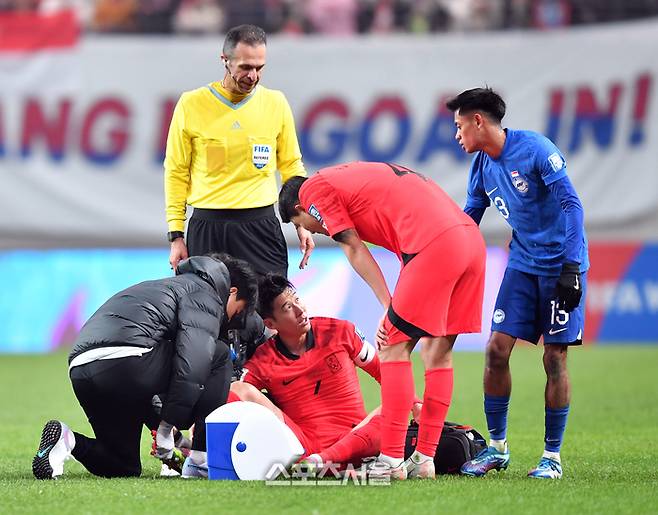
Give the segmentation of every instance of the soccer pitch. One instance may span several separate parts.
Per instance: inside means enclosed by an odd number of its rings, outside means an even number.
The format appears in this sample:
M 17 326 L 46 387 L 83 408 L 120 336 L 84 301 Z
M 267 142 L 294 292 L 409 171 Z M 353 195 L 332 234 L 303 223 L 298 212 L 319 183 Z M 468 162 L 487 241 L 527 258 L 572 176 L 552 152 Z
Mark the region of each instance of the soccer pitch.
M 417 513 L 658 513 L 658 447 L 655 442 L 658 425 L 657 397 L 658 347 L 626 346 L 590 346 L 571 350 L 569 361 L 572 384 L 572 406 L 562 453 L 565 476 L 557 481 L 530 480 L 524 475 L 537 461 L 543 449 L 543 399 L 544 375 L 541 366 L 541 348 L 518 347 L 512 355 L 513 391 L 509 418 L 510 468 L 501 474 L 495 472 L 482 479 L 440 476 L 436 481 L 409 481 L 386 486 L 268 486 L 262 482 L 226 482 L 159 478 L 159 463 L 148 455 L 149 437 L 145 431 L 142 446 L 143 475 L 140 479 L 105 480 L 94 477 L 73 460 L 66 463 L 64 476 L 56 481 L 41 482 L 33 479 L 30 465 L 45 421 L 59 417 L 75 430 L 92 434 L 69 384 L 65 354 L 27 356 L 0 356 L 0 391 L 2 395 L 0 454 L 0 513 L 147 513 L 170 514 L 211 512 L 242 513 Z M 448 420 L 470 424 L 486 435 L 481 386 L 483 355 L 478 353 L 455 353 L 455 392 Z M 362 382 L 369 410 L 379 403 L 378 392 L 372 379 L 363 375 Z M 416 378 L 423 378 L 418 355 L 414 356 Z

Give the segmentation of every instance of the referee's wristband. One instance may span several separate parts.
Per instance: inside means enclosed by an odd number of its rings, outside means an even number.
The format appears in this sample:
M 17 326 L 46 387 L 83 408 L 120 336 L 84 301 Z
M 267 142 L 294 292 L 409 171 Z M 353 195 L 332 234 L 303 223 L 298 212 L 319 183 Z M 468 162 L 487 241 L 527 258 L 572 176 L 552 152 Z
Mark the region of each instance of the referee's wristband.
M 184 233 L 181 231 L 171 231 L 167 233 L 167 238 L 169 242 L 172 242 L 179 238 L 184 238 Z

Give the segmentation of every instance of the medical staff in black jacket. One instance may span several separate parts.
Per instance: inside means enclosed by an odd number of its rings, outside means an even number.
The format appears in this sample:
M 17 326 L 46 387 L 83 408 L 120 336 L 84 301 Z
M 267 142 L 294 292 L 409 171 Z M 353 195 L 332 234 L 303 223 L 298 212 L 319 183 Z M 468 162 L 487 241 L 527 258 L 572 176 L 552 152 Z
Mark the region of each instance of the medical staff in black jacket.
M 245 317 L 252 313 L 257 299 L 257 280 L 248 263 L 225 255 L 192 257 L 180 263 L 175 277 L 143 282 L 117 293 L 98 309 L 81 329 L 69 359 L 69 372 L 74 392 L 96 436 L 91 438 L 71 430 L 62 422 L 53 419 L 46 424 L 32 467 L 36 479 L 51 479 L 63 474 L 63 463 L 71 454 L 95 475 L 106 477 L 140 476 L 141 472 L 140 443 L 143 424 L 156 430 L 156 455 L 163 459 L 170 458 L 174 450 L 174 428 L 186 429 L 196 422 L 190 463 L 202 471 L 206 457 L 205 416 L 226 402 L 230 383 L 232 365 L 227 346 L 220 341 L 220 334 L 232 327 L 239 328 Z M 156 413 L 151 403 L 155 394 L 163 401 L 160 413 Z

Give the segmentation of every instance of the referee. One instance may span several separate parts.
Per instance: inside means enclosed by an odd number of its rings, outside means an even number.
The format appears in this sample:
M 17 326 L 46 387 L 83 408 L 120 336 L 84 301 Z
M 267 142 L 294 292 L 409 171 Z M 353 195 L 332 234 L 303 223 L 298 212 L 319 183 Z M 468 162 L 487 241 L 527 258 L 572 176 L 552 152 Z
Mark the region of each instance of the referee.
M 168 238 L 171 243 L 170 263 L 174 270 L 182 259 L 211 252 L 224 252 L 249 262 L 259 275 L 274 272 L 287 276 L 288 263 L 286 242 L 273 207 L 278 195 L 275 172 L 278 168 L 283 184 L 292 177 L 306 175 L 302 160 L 291 109 L 283 93 L 258 86 L 266 60 L 266 35 L 262 28 L 252 25 L 240 25 L 229 30 L 226 36 L 221 57 L 226 72 L 222 80 L 182 94 L 175 108 L 168 134 L 165 163 L 165 189 Z M 311 233 L 300 227 L 297 231 L 303 256 L 299 266 L 304 268 L 314 247 Z M 185 239 L 184 231 L 187 204 L 194 207 Z

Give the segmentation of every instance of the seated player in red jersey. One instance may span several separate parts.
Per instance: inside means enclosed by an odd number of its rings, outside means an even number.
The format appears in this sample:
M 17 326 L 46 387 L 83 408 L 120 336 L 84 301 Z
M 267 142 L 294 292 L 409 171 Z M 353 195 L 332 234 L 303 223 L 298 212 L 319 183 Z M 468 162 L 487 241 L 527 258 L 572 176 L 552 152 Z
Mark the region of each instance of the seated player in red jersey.
M 228 401 L 240 399 L 260 403 L 272 411 L 294 431 L 311 462 L 357 463 L 363 458 L 376 455 L 379 451 L 380 435 L 380 417 L 378 408 L 367 416 L 355 366 L 359 367 L 379 382 L 380 378 L 379 361 L 375 350 L 349 321 L 320 317 L 309 318 L 305 307 L 291 283 L 281 275 L 267 274 L 259 285 L 259 312 L 268 328 L 277 331 L 276 335 L 258 347 L 254 354 L 244 365 L 241 381 L 233 383 Z M 260 390 L 267 390 L 269 398 L 262 394 Z
M 355 270 L 369 285 L 385 310 L 376 337 L 381 359 L 382 415 L 381 453 L 369 469 L 369 476 L 402 479 L 409 477 L 431 478 L 435 477 L 434 456 L 451 400 L 453 387 L 452 348 L 458 334 L 480 332 L 486 250 L 483 239 L 474 222 L 437 184 L 413 170 L 389 163 L 355 162 L 324 168 L 308 178 L 295 177 L 284 183 L 279 196 L 279 209 L 283 222 L 291 222 L 312 232 L 328 235 L 338 242 Z M 414 402 L 414 381 L 409 353 L 422 338 L 421 358 L 425 367 L 425 389 L 415 452 L 405 462 L 404 453 L 408 414 Z M 382 272 L 364 242 L 381 246 L 396 254 L 402 265 L 393 296 L 389 290 Z

